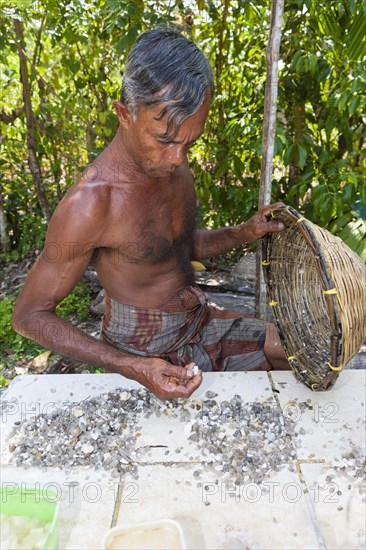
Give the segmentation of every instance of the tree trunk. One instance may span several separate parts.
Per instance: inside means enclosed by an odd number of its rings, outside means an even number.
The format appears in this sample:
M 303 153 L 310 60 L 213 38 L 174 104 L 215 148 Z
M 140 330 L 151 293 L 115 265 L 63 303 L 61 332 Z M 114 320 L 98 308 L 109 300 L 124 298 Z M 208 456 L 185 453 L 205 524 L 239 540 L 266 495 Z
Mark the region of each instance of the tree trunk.
M 259 207 L 271 203 L 272 174 L 273 166 L 274 145 L 276 128 L 276 118 L 278 87 L 278 65 L 281 37 L 281 29 L 283 20 L 284 0 L 272 0 L 272 9 L 269 41 L 266 54 L 267 64 L 267 74 L 265 96 L 263 137 L 262 148 L 261 179 L 259 199 Z M 258 242 L 256 258 L 256 274 L 257 278 L 256 297 L 256 316 L 266 320 L 266 292 L 262 268 L 262 251 L 260 242 Z
M 306 115 L 305 110 L 305 102 L 303 101 L 295 104 L 294 115 L 294 144 L 299 145 L 302 140 L 303 129 L 305 124 Z M 299 175 L 299 170 L 298 166 L 299 156 L 297 146 L 294 150 L 289 167 L 289 179 L 292 185 L 297 182 Z M 298 202 L 299 197 L 294 195 L 294 200 Z
M 92 128 L 91 124 L 88 124 L 86 130 L 86 145 L 88 157 L 88 162 L 90 163 L 95 159 L 96 139 L 97 135 L 93 128 Z
M 3 197 L 1 193 L 0 194 L 0 237 L 1 251 L 4 252 L 9 252 L 10 250 L 10 242 L 8 233 L 7 228 L 7 224 L 6 215 L 2 205 L 3 201 Z
M 37 141 L 35 131 L 35 119 L 32 107 L 31 92 L 27 64 L 27 58 L 24 49 L 24 38 L 23 25 L 20 20 L 14 19 L 14 26 L 17 37 L 16 46 L 18 51 L 20 63 L 20 78 L 22 85 L 23 100 L 25 109 L 27 132 L 28 162 L 35 187 L 36 195 L 42 210 L 43 215 L 45 219 L 49 220 L 51 216 L 48 201 L 42 179 L 40 166 L 37 156 Z
M 222 16 L 219 30 L 218 45 L 215 60 L 215 66 L 216 86 L 215 95 L 220 98 L 218 102 L 218 124 L 220 131 L 218 134 L 218 142 L 220 146 L 217 156 L 217 160 L 216 167 L 219 167 L 227 156 L 228 147 L 226 138 L 222 134 L 225 124 L 225 116 L 222 95 L 223 91 L 222 82 L 222 71 L 226 61 L 224 53 L 224 38 L 230 0 L 224 0 Z M 227 181 L 227 170 L 226 168 L 220 177 L 220 183 L 226 187 Z

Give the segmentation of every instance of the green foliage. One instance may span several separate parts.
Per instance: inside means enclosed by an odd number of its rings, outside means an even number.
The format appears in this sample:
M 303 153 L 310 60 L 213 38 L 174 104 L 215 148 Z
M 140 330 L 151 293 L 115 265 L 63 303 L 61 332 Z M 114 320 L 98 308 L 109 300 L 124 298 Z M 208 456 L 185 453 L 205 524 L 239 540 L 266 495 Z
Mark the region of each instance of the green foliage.
M 14 358 L 18 359 L 26 357 L 33 357 L 42 352 L 43 348 L 31 340 L 18 334 L 12 329 L 11 320 L 16 298 L 14 295 L 6 295 L 0 302 L 0 316 L 1 320 L 0 329 L 0 359 L 6 361 L 6 350 L 10 349 Z M 56 311 L 59 316 L 70 321 L 79 322 L 84 321 L 90 314 L 89 306 L 92 298 L 90 288 L 84 284 L 79 283 L 65 300 L 59 304 Z
M 287 3 L 281 46 L 277 131 L 275 147 L 274 172 L 272 192 L 273 202 L 280 200 L 291 205 L 318 224 L 338 233 L 353 250 L 364 257 L 365 241 L 361 212 L 366 203 L 365 166 L 365 122 L 362 115 L 365 111 L 365 61 L 366 46 L 364 28 L 366 20 L 363 1 L 345 2 L 311 2 L 299 0 Z M 196 152 L 194 169 L 197 174 L 203 221 L 211 226 L 238 222 L 252 213 L 257 203 L 260 179 L 265 54 L 268 37 L 269 11 L 256 3 L 228 2 L 221 0 L 195 29 L 198 42 L 202 41 L 216 71 L 216 79 L 219 95 L 214 102 L 205 137 Z M 337 228 L 331 221 L 354 211 L 348 228 Z
M 11 320 L 16 298 L 14 295 L 7 295 L 0 302 L 0 316 L 1 320 L 0 329 L 0 358 L 4 361 L 6 357 L 5 350 L 10 349 L 15 359 L 25 356 L 32 356 L 37 355 L 44 349 L 34 342 L 18 334 L 12 329 Z
M 78 179 L 83 169 L 111 140 L 117 127 L 112 102 L 119 97 L 121 71 L 128 52 L 140 32 L 159 24 L 173 23 L 193 37 L 209 58 L 215 71 L 216 91 L 205 133 L 192 151 L 191 164 L 196 178 L 202 225 L 212 227 L 240 222 L 253 214 L 257 206 L 260 180 L 265 82 L 266 49 L 268 41 L 271 3 L 248 0 L 208 0 L 163 2 L 158 0 L 74 0 L 21 2 L 14 0 L 4 11 L 0 24 L 0 39 L 4 69 L 0 77 L 0 83 L 5 100 L 3 114 L 9 115 L 23 104 L 14 22 L 15 17 L 21 18 L 25 31 L 24 49 L 27 55 L 37 139 L 37 155 L 48 202 L 52 211 L 69 186 Z M 365 164 L 365 84 L 366 20 L 364 0 L 288 0 L 286 6 L 282 37 L 279 79 L 278 113 L 273 180 L 273 201 L 282 200 L 304 213 L 311 220 L 343 236 L 353 249 L 362 254 L 363 231 L 361 223 L 347 230 L 332 222 L 346 215 L 361 220 L 366 205 Z M 6 217 L 11 248 L 21 254 L 29 248 L 41 248 L 46 228 L 27 161 L 27 134 L 24 112 L 9 122 L 1 116 L 0 198 Z M 189 20 L 191 10 L 195 13 L 193 26 Z
M 358 217 L 356 212 L 350 211 L 335 219 L 331 222 L 328 228 L 332 233 L 336 233 L 346 244 L 360 256 L 362 260 L 366 263 L 366 221 L 359 217 Z
M 92 297 L 90 289 L 86 284 L 79 283 L 73 290 L 56 308 L 56 313 L 62 318 L 70 321 L 74 320 L 78 322 L 81 322 L 87 319 L 90 315 L 90 304 L 92 300 Z

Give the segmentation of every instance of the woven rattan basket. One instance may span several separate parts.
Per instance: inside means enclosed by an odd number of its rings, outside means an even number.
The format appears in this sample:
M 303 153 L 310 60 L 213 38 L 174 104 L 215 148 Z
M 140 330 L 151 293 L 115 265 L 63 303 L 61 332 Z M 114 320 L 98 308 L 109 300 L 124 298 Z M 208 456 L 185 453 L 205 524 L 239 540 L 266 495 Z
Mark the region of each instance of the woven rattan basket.
M 269 302 L 272 307 L 274 319 L 290 364 L 297 378 L 313 390 L 326 390 L 333 385 L 341 372 L 366 339 L 366 267 L 359 257 L 338 238 L 304 218 L 292 208 L 286 206 L 273 211 L 273 218 L 285 224 L 286 229 L 279 233 L 268 234 L 263 240 L 263 264 Z

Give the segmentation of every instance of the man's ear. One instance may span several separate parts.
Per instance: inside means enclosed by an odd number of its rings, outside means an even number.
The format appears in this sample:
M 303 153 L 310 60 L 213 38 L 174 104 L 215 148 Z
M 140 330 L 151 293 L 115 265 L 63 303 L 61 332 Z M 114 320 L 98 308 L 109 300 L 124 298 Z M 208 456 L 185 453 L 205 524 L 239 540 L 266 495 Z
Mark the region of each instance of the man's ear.
M 113 103 L 115 110 L 121 126 L 125 128 L 129 126 L 132 121 L 132 114 L 130 110 L 126 104 L 118 100 L 114 100 Z

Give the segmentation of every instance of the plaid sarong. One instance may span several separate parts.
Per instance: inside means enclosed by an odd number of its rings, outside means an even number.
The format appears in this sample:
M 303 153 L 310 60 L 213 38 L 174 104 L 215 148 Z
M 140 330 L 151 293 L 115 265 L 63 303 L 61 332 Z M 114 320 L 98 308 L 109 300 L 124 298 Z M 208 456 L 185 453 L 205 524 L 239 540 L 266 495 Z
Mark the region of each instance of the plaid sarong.
M 159 357 L 176 365 L 184 365 L 192 361 L 203 371 L 269 370 L 269 367 L 263 350 L 266 332 L 266 323 L 238 312 L 218 309 L 208 304 L 206 295 L 197 287 L 188 286 L 158 309 L 148 309 L 122 304 L 106 296 L 106 312 L 103 319 L 101 336 L 107 342 L 127 354 L 134 356 Z

